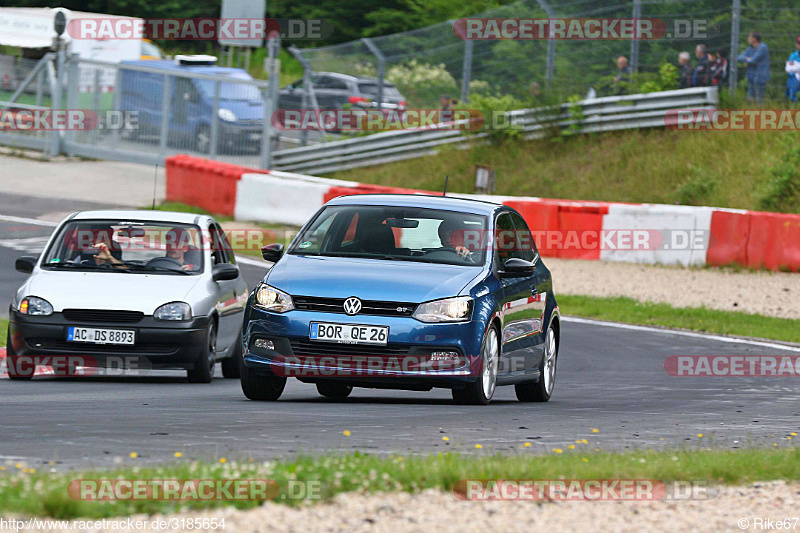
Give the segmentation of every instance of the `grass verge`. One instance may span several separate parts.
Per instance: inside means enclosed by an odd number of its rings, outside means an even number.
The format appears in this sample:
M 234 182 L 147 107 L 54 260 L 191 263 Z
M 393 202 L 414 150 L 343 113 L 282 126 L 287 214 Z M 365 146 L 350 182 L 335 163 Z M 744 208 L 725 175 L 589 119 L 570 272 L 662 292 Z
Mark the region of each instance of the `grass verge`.
M 126 479 L 267 479 L 276 481 L 281 490 L 275 502 L 297 504 L 310 500 L 283 498 L 289 480 L 319 482 L 318 499 L 325 500 L 341 492 L 417 491 L 429 488 L 451 491 L 460 479 L 657 479 L 665 482 L 679 480 L 705 480 L 712 484 L 740 484 L 757 481 L 775 480 L 800 481 L 800 448 L 785 448 L 774 450 L 644 452 L 624 453 L 580 453 L 470 457 L 450 453 L 421 457 L 377 456 L 358 453 L 341 456 L 306 457 L 284 462 L 258 464 L 252 463 L 186 462 L 154 467 L 128 467 L 113 471 L 45 473 L 22 466 L 6 466 L 0 476 L 0 514 L 43 516 L 65 519 L 78 517 L 97 518 L 143 513 L 170 512 L 232 505 L 225 501 L 118 501 L 94 502 L 72 499 L 66 491 L 71 480 Z M 256 507 L 260 502 L 239 501 L 232 504 L 240 508 Z
M 442 191 L 445 176 L 449 176 L 448 192 L 473 193 L 476 164 L 490 165 L 496 174 L 496 194 L 600 201 L 700 205 L 762 210 L 774 210 L 764 204 L 765 198 L 774 196 L 772 172 L 796 143 L 797 134 L 793 132 L 737 132 L 679 131 L 654 128 L 650 129 L 528 141 L 515 140 L 496 145 L 475 146 L 467 150 L 444 149 L 437 155 L 332 173 L 329 177 L 368 183 L 436 191 Z M 779 205 L 783 211 L 800 212 L 800 195 L 788 194 Z M 797 176 L 789 176 L 791 183 L 797 183 Z
M 667 304 L 643 302 L 624 297 L 611 298 L 567 295 L 558 295 L 557 299 L 561 312 L 565 315 L 569 315 L 635 324 L 669 327 L 718 334 L 752 337 L 800 343 L 800 320 L 779 318 L 747 313 L 723 311 L 704 308 L 676 308 Z
M 1 317 L 0 317 L 0 346 L 6 346 L 6 342 L 9 320 Z

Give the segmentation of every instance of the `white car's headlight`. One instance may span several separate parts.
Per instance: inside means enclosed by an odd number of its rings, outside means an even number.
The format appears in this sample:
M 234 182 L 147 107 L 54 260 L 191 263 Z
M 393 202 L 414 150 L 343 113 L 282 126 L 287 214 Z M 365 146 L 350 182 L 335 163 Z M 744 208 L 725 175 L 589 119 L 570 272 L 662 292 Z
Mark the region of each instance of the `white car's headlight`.
M 412 317 L 423 322 L 454 322 L 467 321 L 471 318 L 471 314 L 473 301 L 471 297 L 455 297 L 425 303 L 418 305 Z
M 237 118 L 234 112 L 228 109 L 224 108 L 220 108 L 218 111 L 219 118 L 224 121 L 231 122 L 236 122 Z
M 158 307 L 153 314 L 154 319 L 158 320 L 175 321 L 190 320 L 192 317 L 191 307 L 186 302 L 171 302 Z
M 283 313 L 294 309 L 293 301 L 290 295 L 278 289 L 262 283 L 257 286 L 255 293 L 255 306 L 268 311 Z
M 38 297 L 32 296 L 28 296 L 21 301 L 18 310 L 20 314 L 32 316 L 48 316 L 53 314 L 53 307 L 48 301 Z

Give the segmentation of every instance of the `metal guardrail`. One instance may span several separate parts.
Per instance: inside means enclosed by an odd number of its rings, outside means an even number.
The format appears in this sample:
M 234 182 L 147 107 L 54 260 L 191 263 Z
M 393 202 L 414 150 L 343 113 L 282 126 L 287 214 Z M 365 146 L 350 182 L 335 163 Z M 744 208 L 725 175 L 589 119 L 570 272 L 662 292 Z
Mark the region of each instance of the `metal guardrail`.
M 665 117 L 668 111 L 678 109 L 716 109 L 719 101 L 717 87 L 701 87 L 681 90 L 598 98 L 555 107 L 517 110 L 509 112 L 509 124 L 522 130 L 526 139 L 541 138 L 549 130 L 571 129 L 574 133 L 587 133 L 666 126 Z M 390 131 L 357 138 L 279 151 L 273 154 L 274 169 L 318 174 L 380 164 L 436 154 L 439 148 L 448 145 L 466 149 L 473 142 L 487 142 L 489 131 L 465 132 L 457 128 L 459 122 L 421 129 Z M 579 108 L 581 117 L 576 118 L 574 110 Z

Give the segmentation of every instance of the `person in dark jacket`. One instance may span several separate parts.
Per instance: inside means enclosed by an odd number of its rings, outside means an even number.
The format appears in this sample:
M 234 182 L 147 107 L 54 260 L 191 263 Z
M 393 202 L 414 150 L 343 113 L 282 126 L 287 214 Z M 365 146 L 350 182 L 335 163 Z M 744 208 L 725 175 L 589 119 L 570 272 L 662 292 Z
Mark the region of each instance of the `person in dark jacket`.
M 769 50 L 767 45 L 763 43 L 761 34 L 758 32 L 751 32 L 748 37 L 749 47 L 741 54 L 737 58 L 739 62 L 743 62 L 747 64 L 747 95 L 748 99 L 762 105 L 764 101 L 766 90 L 766 84 L 770 79 L 769 60 Z
M 710 77 L 711 85 L 721 87 L 727 82 L 728 76 L 728 62 L 727 58 L 728 52 L 726 48 L 720 48 L 713 54 L 714 60 L 711 65 Z
M 711 83 L 711 67 L 713 60 L 707 49 L 706 45 L 700 44 L 696 46 L 695 54 L 697 59 L 697 63 L 693 72 L 692 79 L 692 85 L 697 87 L 704 86 L 709 86 Z

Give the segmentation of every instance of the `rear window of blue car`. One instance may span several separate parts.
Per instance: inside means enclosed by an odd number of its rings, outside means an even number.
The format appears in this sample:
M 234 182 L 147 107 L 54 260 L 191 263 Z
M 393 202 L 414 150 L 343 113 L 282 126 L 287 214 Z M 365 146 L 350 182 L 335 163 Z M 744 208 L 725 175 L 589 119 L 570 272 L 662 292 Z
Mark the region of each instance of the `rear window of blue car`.
M 309 226 L 298 236 L 289 253 L 297 255 L 312 255 L 338 257 L 351 257 L 471 266 L 482 266 L 485 257 L 487 220 L 485 216 L 451 211 L 410 207 L 356 205 L 358 206 L 329 206 L 322 210 Z

